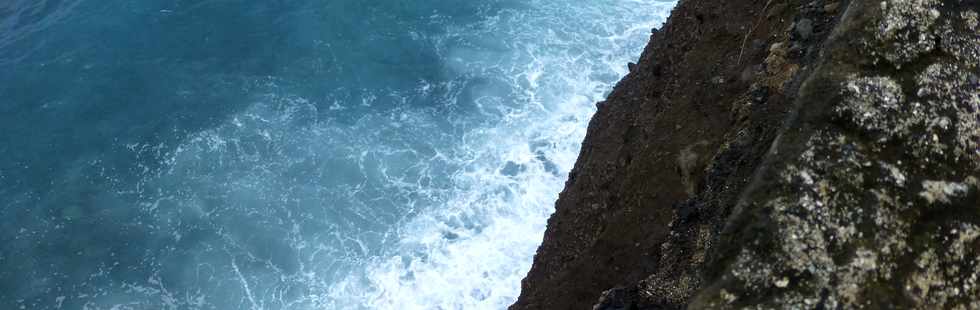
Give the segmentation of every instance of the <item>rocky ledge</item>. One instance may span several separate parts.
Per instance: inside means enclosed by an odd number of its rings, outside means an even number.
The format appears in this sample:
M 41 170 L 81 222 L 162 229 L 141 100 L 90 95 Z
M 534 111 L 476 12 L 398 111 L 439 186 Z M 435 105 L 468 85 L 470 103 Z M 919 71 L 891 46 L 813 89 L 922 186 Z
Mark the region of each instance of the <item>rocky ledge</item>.
M 980 66 L 980 0 L 729 0 L 681 0 L 666 24 L 654 33 L 640 60 L 600 106 L 591 124 L 578 161 L 570 175 L 514 309 L 679 309 L 683 308 L 904 309 L 980 309 Z

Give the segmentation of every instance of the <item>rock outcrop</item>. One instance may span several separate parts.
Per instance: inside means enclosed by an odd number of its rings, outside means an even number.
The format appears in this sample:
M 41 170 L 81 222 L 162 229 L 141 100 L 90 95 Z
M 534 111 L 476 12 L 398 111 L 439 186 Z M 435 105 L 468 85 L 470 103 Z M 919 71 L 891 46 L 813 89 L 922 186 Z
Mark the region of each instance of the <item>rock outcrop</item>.
M 603 103 L 591 123 L 580 157 L 561 195 L 515 309 L 613 309 L 746 308 L 851 309 L 859 308 L 980 309 L 980 66 L 980 0 L 811 0 L 682 0 L 662 29 L 655 31 L 640 60 Z

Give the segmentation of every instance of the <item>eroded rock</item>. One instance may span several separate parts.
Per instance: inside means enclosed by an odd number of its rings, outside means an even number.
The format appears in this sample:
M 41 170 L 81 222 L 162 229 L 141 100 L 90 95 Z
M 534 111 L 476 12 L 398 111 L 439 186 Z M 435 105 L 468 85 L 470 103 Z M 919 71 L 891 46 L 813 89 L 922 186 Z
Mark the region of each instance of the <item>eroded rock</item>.
M 776 1 L 751 16 L 732 15 L 743 25 L 713 28 L 703 13 L 734 4 L 690 0 L 679 3 L 682 17 L 672 17 L 635 70 L 618 88 L 645 89 L 645 78 L 678 88 L 655 88 L 647 101 L 603 106 L 585 144 L 579 175 L 606 176 L 615 181 L 592 182 L 579 179 L 564 193 L 546 239 L 549 254 L 564 244 L 576 244 L 576 254 L 562 256 L 563 261 L 625 267 L 602 253 L 624 253 L 644 267 L 644 277 L 631 273 L 615 282 L 598 275 L 591 277 L 611 284 L 594 292 L 599 298 L 594 309 L 980 309 L 980 111 L 980 37 L 977 1 L 929 0 Z M 683 48 L 692 33 L 701 47 L 710 46 L 709 38 L 733 35 L 720 29 L 753 29 L 759 23 L 761 36 L 738 34 L 738 49 L 704 68 L 691 65 L 712 53 Z M 523 298 L 514 308 L 529 309 L 549 308 L 541 297 L 547 289 L 537 283 L 582 276 L 579 267 L 562 268 L 546 255 L 535 259 L 549 263 L 549 270 L 524 283 L 538 295 Z M 655 217 L 667 231 L 639 236 L 622 247 L 602 241 L 601 237 L 632 230 L 617 215 L 656 213 L 632 224 L 649 230 Z M 705 89 L 687 85 L 679 76 L 692 71 L 701 74 L 696 81 L 709 81 L 716 76 L 739 76 L 706 92 L 733 92 L 717 111 L 701 97 Z M 612 170 L 596 162 L 607 152 L 649 165 Z M 728 115 L 732 120 L 724 129 L 705 136 L 716 123 L 692 121 L 690 110 L 708 119 L 714 113 Z M 628 186 L 664 176 L 675 181 L 652 188 Z M 792 107 L 777 123 L 762 108 Z M 582 227 L 603 227 L 598 238 L 590 232 L 569 232 L 571 221 Z M 615 111 L 634 117 L 630 126 L 607 121 L 618 117 Z M 650 140 L 633 140 L 635 128 L 647 128 Z M 595 209 L 590 198 L 605 193 L 611 196 Z M 653 168 L 672 165 L 679 172 L 668 176 Z M 729 65 L 729 75 L 714 72 Z M 573 216 L 588 209 L 589 218 Z
M 717 250 L 715 258 L 727 265 L 695 299 L 692 308 L 787 308 L 816 309 L 857 308 L 976 309 L 980 300 L 975 283 L 980 244 L 976 228 L 980 220 L 977 179 L 980 174 L 978 89 L 972 79 L 978 71 L 974 48 L 969 41 L 976 39 L 972 10 L 950 2 L 922 1 L 886 1 L 877 6 L 853 5 L 852 23 L 868 22 L 868 26 L 851 28 L 865 31 L 873 62 L 832 56 L 851 54 L 850 38 L 862 35 L 843 31 L 828 43 L 830 55 L 802 88 L 798 106 L 805 116 L 787 130 L 785 138 L 770 155 L 771 165 L 761 171 L 757 187 L 751 189 L 731 225 L 751 223 L 751 228 L 733 227 L 728 240 L 736 246 Z M 883 70 L 874 65 L 880 57 L 897 70 Z M 812 97 L 836 88 L 840 95 L 826 98 Z M 831 117 L 823 119 L 820 109 L 830 106 Z
M 868 42 L 871 49 L 872 57 L 882 57 L 897 67 L 901 66 L 932 50 L 935 46 L 935 34 L 932 30 L 940 16 L 940 0 L 891 0 L 879 2 L 879 12 L 868 12 L 878 19 L 868 29 L 873 39 Z

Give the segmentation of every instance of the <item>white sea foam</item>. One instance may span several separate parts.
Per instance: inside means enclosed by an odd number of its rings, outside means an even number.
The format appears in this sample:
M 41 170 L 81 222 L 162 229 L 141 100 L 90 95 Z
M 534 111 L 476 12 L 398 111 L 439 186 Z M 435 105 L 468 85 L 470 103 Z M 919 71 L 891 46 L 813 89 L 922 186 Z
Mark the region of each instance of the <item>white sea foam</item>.
M 133 145 L 129 148 L 139 155 L 162 159 L 162 169 L 148 169 L 134 191 L 141 199 L 144 225 L 158 234 L 162 244 L 181 244 L 181 249 L 161 249 L 156 265 L 194 264 L 176 274 L 159 271 L 167 280 L 123 284 L 120 292 L 109 289 L 93 292 L 93 310 L 105 305 L 164 306 L 171 308 L 312 309 L 501 309 L 515 301 L 556 199 L 574 163 L 595 105 L 627 71 L 626 63 L 636 58 L 649 37 L 649 31 L 665 20 L 674 2 L 647 0 L 555 1 L 533 0 L 470 25 L 444 25 L 450 29 L 438 37 L 416 36 L 433 44 L 452 78 L 444 82 L 420 81 L 415 94 L 374 94 L 356 102 L 331 101 L 319 104 L 282 92 L 275 79 L 255 83 L 265 85 L 270 93 L 217 127 L 190 136 L 173 152 L 161 146 Z M 419 108 L 404 104 L 382 109 L 374 105 L 384 98 L 426 97 L 436 89 L 449 89 L 441 104 Z M 354 120 L 323 118 L 332 113 L 346 113 L 360 109 L 377 109 Z
M 507 80 L 520 92 L 519 101 L 496 107 L 502 115 L 493 127 L 477 129 L 467 135 L 459 153 L 468 155 L 459 162 L 463 168 L 452 177 L 453 189 L 444 205 L 427 210 L 407 223 L 399 231 L 395 249 L 371 261 L 362 272 L 356 272 L 330 287 L 329 307 L 339 308 L 414 309 L 502 309 L 516 300 L 521 280 L 529 268 L 535 250 L 542 237 L 547 218 L 553 210 L 554 200 L 575 160 L 595 103 L 601 99 L 618 77 L 626 73 L 625 64 L 637 56 L 651 29 L 665 20 L 673 3 L 655 1 L 564 3 L 532 1 L 532 11 L 498 16 L 478 29 L 465 29 L 468 35 L 505 36 L 508 50 L 503 56 L 462 49 L 449 49 L 448 59 L 456 70 L 491 75 Z

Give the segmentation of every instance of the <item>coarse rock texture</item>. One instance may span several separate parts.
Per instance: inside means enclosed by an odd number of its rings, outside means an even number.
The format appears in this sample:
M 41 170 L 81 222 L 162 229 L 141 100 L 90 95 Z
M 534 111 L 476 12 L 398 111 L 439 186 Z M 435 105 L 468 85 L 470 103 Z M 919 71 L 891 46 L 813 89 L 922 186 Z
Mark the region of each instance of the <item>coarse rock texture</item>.
M 974 0 L 734 0 L 728 1 L 682 0 L 662 29 L 655 30 L 640 60 L 600 107 L 589 128 L 579 159 L 560 197 L 543 241 L 513 309 L 677 309 L 685 308 L 816 309 L 980 309 L 980 66 L 980 1 Z

